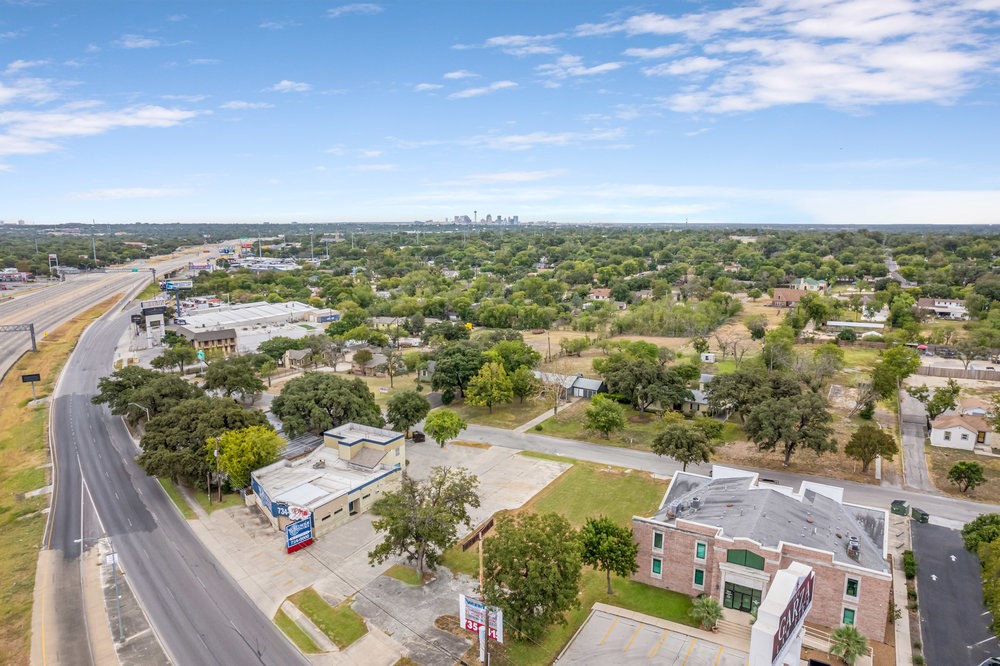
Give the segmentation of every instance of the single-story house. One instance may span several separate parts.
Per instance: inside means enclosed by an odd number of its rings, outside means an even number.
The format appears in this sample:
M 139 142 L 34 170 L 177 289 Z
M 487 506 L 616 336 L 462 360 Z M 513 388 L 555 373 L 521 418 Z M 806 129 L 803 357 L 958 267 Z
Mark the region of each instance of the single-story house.
M 959 413 L 966 416 L 976 416 L 986 418 L 992 417 L 993 411 L 993 404 L 989 401 L 973 397 L 968 397 L 959 400 L 958 407 Z
M 310 360 L 311 350 L 307 349 L 290 349 L 285 352 L 282 361 L 284 368 L 301 368 L 310 365 Z
M 960 299 L 928 298 L 920 298 L 917 302 L 917 308 L 931 313 L 937 318 L 941 319 L 964 320 L 969 319 L 967 308 L 964 300 Z
M 352 372 L 366 376 L 380 377 L 385 375 L 384 369 L 388 361 L 388 357 L 384 354 L 380 353 L 374 353 L 371 359 L 363 364 L 360 364 L 356 361 L 352 361 Z
M 792 282 L 791 287 L 798 290 L 811 291 L 821 293 L 825 293 L 828 288 L 828 283 L 824 280 L 819 280 L 803 277 Z
M 946 414 L 938 417 L 931 424 L 930 441 L 933 446 L 973 451 L 977 445 L 988 448 L 992 448 L 993 436 L 992 429 L 986 419 L 978 416 L 954 414 Z
M 606 301 L 611 299 L 611 290 L 608 288 L 592 288 L 590 291 L 589 296 L 591 300 L 602 301 Z
M 772 307 L 778 307 L 793 308 L 808 292 L 804 290 L 785 288 L 775 288 L 773 294 L 771 303 Z
M 426 365 L 418 369 L 418 379 L 422 382 L 431 382 L 432 379 L 435 372 L 436 364 L 436 360 L 428 360 Z
M 557 383 L 563 387 L 562 399 L 567 400 L 571 397 L 591 398 L 598 393 L 607 393 L 607 386 L 603 379 L 594 379 L 585 377 L 581 374 L 573 375 L 563 375 L 556 373 L 545 373 L 538 371 L 533 371 L 534 376 L 545 384 Z
M 650 289 L 643 289 L 635 292 L 634 297 L 635 303 L 643 300 L 648 300 L 653 298 L 653 291 Z
M 691 400 L 684 402 L 682 409 L 685 413 L 703 414 L 707 414 L 709 409 L 707 394 L 705 391 L 698 389 L 691 389 L 692 396 Z

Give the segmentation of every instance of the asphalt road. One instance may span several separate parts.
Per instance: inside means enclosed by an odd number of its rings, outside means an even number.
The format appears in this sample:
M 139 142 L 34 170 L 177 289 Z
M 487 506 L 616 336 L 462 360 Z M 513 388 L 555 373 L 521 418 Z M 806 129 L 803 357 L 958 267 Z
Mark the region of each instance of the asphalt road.
M 997 638 L 990 630 L 991 617 L 982 602 L 982 591 L 978 558 L 964 549 L 960 533 L 933 525 L 913 523 L 913 548 L 918 567 L 917 572 L 918 598 L 924 654 L 929 665 L 977 666 L 988 657 L 1000 654 Z
M 128 315 L 116 312 L 95 322 L 80 340 L 57 389 L 52 409 L 56 490 L 45 546 L 62 552 L 67 561 L 79 557 L 81 484 L 86 483 L 106 534 L 111 537 L 129 581 L 171 660 L 177 664 L 288 664 L 305 663 L 299 653 L 218 564 L 190 530 L 158 483 L 139 470 L 132 459 L 137 452 L 120 418 L 90 403 L 98 379 L 109 371 L 118 337 L 128 324 Z M 75 625 L 60 625 L 57 634 L 86 633 L 78 615 Z M 68 608 L 77 603 L 67 598 Z
M 668 458 L 658 456 L 650 452 L 596 444 L 476 425 L 470 425 L 458 438 L 495 445 L 563 456 L 605 464 L 642 470 L 668 477 L 681 469 L 681 465 Z M 772 470 L 755 470 L 763 478 L 772 479 L 781 484 L 796 487 L 804 480 L 839 486 L 845 488 L 844 501 L 887 509 L 893 499 L 903 499 L 929 513 L 933 522 L 946 522 L 948 527 L 957 528 L 981 514 L 998 511 L 998 506 L 965 501 L 937 494 L 793 474 Z M 711 465 L 688 465 L 688 471 L 707 474 Z

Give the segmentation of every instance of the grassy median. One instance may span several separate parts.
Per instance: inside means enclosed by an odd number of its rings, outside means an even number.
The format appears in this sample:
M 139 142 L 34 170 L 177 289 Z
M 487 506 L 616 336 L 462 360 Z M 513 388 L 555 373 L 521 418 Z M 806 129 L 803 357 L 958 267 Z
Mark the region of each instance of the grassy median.
M 368 629 L 363 618 L 351 608 L 352 598 L 347 599 L 335 607 L 331 606 L 311 586 L 289 597 L 289 601 L 298 607 L 308 618 L 342 650 L 348 647 L 367 633 Z
M 31 385 L 20 382 L 21 374 L 39 373 L 42 381 L 34 387 L 39 398 L 51 395 L 57 377 L 85 327 L 113 305 L 120 295 L 115 295 L 38 340 L 38 353 L 27 353 L 15 364 L 0 385 L 0 582 L 0 660 L 1 664 L 27 664 L 29 660 L 33 593 L 38 552 L 43 536 L 46 516 L 41 511 L 49 505 L 49 494 L 26 498 L 27 493 L 51 483 L 47 442 L 48 402 L 31 406 Z

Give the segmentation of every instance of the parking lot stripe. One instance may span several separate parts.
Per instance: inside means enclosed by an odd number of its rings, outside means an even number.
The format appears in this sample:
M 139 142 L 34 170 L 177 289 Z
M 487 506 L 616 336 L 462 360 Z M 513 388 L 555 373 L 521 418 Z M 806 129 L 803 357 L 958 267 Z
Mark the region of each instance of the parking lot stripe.
M 693 650 L 693 649 L 697 642 L 697 639 L 692 639 L 687 653 L 685 657 L 684 662 L 682 662 L 682 666 L 686 664 Z
M 623 651 L 626 652 L 629 650 L 633 642 L 640 631 L 641 631 L 642 627 L 643 626 L 639 625 L 625 647 Z
M 616 616 L 613 622 L 610 626 L 602 640 L 600 641 L 599 645 L 603 645 L 610 635 L 611 635 L 612 631 L 620 618 Z
M 720 660 L 723 653 L 724 647 L 720 645 L 717 655 L 715 662 L 714 661 L 715 666 L 717 666 Z
M 662 646 L 668 634 L 670 633 L 669 630 L 665 630 L 652 649 L 648 656 L 651 659 L 659 650 Z

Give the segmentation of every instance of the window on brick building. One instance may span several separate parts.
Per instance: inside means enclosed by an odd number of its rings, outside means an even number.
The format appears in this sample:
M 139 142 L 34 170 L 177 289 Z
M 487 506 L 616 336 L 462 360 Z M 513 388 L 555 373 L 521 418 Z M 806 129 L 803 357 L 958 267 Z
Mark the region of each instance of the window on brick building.
M 663 547 L 663 542 L 664 534 L 660 532 L 654 532 L 653 539 L 653 550 L 662 551 Z
M 662 569 L 662 560 L 658 558 L 652 558 L 652 573 L 655 577 L 661 575 Z
M 842 623 L 845 625 L 855 625 L 855 617 L 856 613 L 855 609 L 849 608 L 844 608 L 843 610 Z
M 747 550 L 727 550 L 727 562 L 759 570 L 764 570 L 765 561 L 763 557 Z
M 695 559 L 698 560 L 703 561 L 706 559 L 707 551 L 707 543 L 697 542 L 696 547 Z
M 704 570 L 695 568 L 694 571 L 694 576 L 693 580 L 694 586 L 700 588 L 704 586 Z
M 856 598 L 858 597 L 860 581 L 857 579 L 851 578 L 847 578 L 845 592 L 845 596 Z

